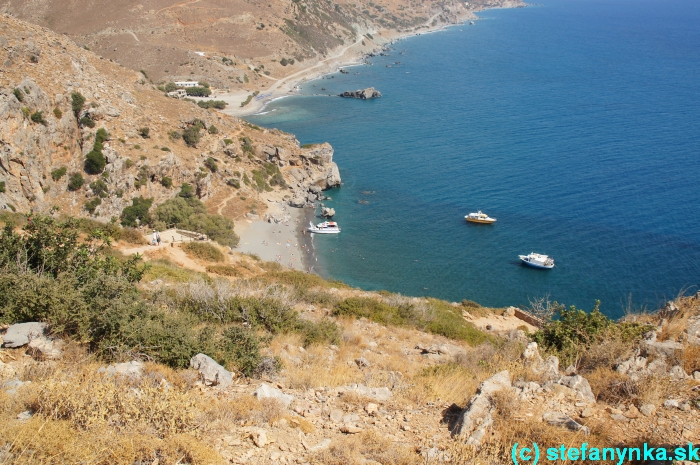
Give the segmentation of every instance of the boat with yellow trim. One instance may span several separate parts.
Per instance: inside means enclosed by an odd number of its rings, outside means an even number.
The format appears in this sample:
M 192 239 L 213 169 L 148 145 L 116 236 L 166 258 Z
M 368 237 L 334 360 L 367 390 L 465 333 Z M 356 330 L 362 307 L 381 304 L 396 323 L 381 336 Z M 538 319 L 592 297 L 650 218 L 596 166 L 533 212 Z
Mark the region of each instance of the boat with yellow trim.
M 465 216 L 466 221 L 468 222 L 486 224 L 491 224 L 496 222 L 497 220 L 488 216 L 488 215 L 479 210 L 479 211 L 475 213 L 471 213 Z

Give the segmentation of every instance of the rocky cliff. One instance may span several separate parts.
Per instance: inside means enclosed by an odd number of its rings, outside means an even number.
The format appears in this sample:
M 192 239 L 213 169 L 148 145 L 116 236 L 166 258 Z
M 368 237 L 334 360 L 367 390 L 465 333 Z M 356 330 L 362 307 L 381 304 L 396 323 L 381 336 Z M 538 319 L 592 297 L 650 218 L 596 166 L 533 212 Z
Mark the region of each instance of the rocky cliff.
M 145 81 L 141 75 L 83 49 L 65 37 L 7 16 L 0 19 L 0 43 L 3 49 L 0 74 L 0 208 L 26 212 L 55 210 L 75 216 L 93 215 L 105 221 L 117 215 L 136 197 L 154 198 L 154 205 L 175 196 L 184 183 L 190 184 L 211 210 L 234 217 L 263 207 L 256 201 L 268 195 L 277 195 L 289 199 L 340 185 L 337 166 L 332 162 L 333 150 L 328 144 L 303 148 L 293 136 L 276 130 L 266 130 L 220 113 L 202 109 L 192 103 L 169 98 Z M 90 165 L 90 157 L 98 159 L 97 167 Z

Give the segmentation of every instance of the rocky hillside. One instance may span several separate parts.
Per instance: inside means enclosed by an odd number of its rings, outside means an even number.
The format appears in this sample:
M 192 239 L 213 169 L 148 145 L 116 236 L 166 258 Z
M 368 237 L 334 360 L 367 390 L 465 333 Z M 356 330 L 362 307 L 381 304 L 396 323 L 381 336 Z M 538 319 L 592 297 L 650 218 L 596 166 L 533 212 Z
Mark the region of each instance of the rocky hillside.
M 104 221 L 117 216 L 138 197 L 152 198 L 156 204 L 175 196 L 184 184 L 189 184 L 212 213 L 223 213 L 232 218 L 251 212 L 262 214 L 267 208 L 261 196 L 302 200 L 318 197 L 320 191 L 340 184 L 339 172 L 332 160 L 333 150 L 328 144 L 302 148 L 293 136 L 274 130 L 266 130 L 185 101 L 169 98 L 149 84 L 142 75 L 84 49 L 65 37 L 6 15 L 0 17 L 0 42 L 3 52 L 0 73 L 0 208 L 23 212 L 56 210 L 71 216 L 94 216 Z
M 382 34 L 403 33 L 460 21 L 482 8 L 524 5 L 520 0 L 479 0 L 468 2 L 453 0 L 434 0 L 417 2 L 409 0 L 374 0 L 328 2 L 324 0 L 285 0 L 272 2 L 265 0 L 191 0 L 180 2 L 169 0 L 125 0 L 107 1 L 77 0 L 1 0 L 0 12 L 47 27 L 72 39 L 107 59 L 112 59 L 134 70 L 144 70 L 146 76 L 155 82 L 181 79 L 206 80 L 216 87 L 236 89 L 246 86 L 249 80 L 261 86 L 292 73 L 339 47 L 363 41 L 368 49 L 384 41 Z
M 541 453 L 586 445 L 588 457 L 604 448 L 652 447 L 655 456 L 700 441 L 700 295 L 679 298 L 655 315 L 631 315 L 617 323 L 597 311 L 557 308 L 559 319 L 535 328 L 518 319 L 516 309 L 487 309 L 467 300 L 460 303 L 357 290 L 238 253 L 203 253 L 202 247 L 143 246 L 139 249 L 152 266 L 144 270 L 133 260 L 121 260 L 121 274 L 101 259 L 102 248 L 87 263 L 81 251 L 92 245 L 78 241 L 70 224 L 36 216 L 19 231 L 0 230 L 0 368 L 0 462 L 28 464 L 94 463 L 99 464 L 232 464 L 415 465 L 450 463 L 508 464 L 515 442 L 522 448 L 538 443 Z M 43 253 L 56 237 L 69 241 L 76 254 L 25 264 L 17 262 L 14 252 Z M 94 271 L 77 280 L 70 271 L 87 268 Z

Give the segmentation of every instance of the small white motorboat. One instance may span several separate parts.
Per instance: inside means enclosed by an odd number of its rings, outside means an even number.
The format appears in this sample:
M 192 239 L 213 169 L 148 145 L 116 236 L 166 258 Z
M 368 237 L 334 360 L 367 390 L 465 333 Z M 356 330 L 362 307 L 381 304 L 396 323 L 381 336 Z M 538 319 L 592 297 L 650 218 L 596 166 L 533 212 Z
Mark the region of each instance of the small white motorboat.
M 555 265 L 553 259 L 546 255 L 534 253 L 530 253 L 529 255 L 519 255 L 520 260 L 525 264 L 532 267 L 542 269 L 552 269 Z
M 496 222 L 497 220 L 488 216 L 488 215 L 479 210 L 479 211 L 475 213 L 471 213 L 465 216 L 466 221 L 469 222 L 485 224 L 491 224 Z
M 341 230 L 336 222 L 331 222 L 325 221 L 327 222 L 320 223 L 316 225 L 310 222 L 310 225 L 306 229 L 307 232 L 318 234 L 338 234 Z

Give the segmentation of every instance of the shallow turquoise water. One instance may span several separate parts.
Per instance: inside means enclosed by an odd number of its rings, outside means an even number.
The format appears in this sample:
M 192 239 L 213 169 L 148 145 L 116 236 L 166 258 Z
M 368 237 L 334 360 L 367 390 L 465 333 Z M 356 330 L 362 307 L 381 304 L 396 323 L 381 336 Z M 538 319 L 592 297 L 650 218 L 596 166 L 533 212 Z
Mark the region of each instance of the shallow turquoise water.
M 329 141 L 334 146 L 344 185 L 329 193 L 343 231 L 338 237 L 319 237 L 315 241 L 322 273 L 366 289 L 385 289 L 412 295 L 429 295 L 452 300 L 470 299 L 491 306 L 526 305 L 529 299 L 549 294 L 553 300 L 590 309 L 597 298 L 607 313 L 618 317 L 631 299 L 634 307 L 654 307 L 684 289 L 698 290 L 700 275 L 700 3 L 692 0 L 555 0 L 542 7 L 486 11 L 474 26 L 466 25 L 396 43 L 390 57 L 372 58 L 372 66 L 355 66 L 348 75 L 339 74 L 304 85 L 303 96 L 273 101 L 264 114 L 247 118 L 252 122 L 294 133 L 302 143 Z M 551 255 L 558 266 L 549 272 L 520 266 L 516 256 L 534 251 Z M 335 94 L 372 85 L 382 91 L 383 98 L 371 101 L 350 100 L 310 94 Z M 493 226 L 465 224 L 464 215 L 480 208 L 499 221 Z

